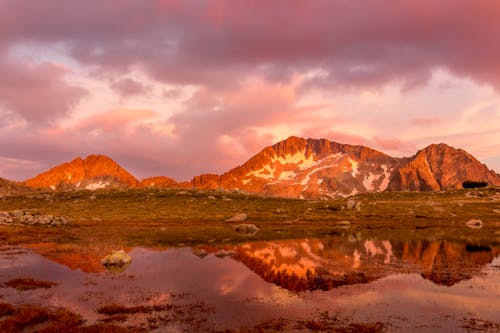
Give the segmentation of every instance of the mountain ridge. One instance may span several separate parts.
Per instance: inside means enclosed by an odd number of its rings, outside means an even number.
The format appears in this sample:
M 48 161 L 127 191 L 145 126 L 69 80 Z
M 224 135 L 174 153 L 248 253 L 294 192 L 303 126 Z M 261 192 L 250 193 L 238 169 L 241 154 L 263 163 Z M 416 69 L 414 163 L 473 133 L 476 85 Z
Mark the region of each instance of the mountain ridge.
M 397 158 L 365 146 L 344 144 L 322 139 L 306 139 L 293 136 L 264 148 L 244 163 L 221 174 L 203 174 L 193 177 L 191 181 L 180 183 L 171 178 L 163 176 L 149 177 L 140 181 L 106 155 L 89 155 L 84 159 L 78 158 L 54 167 L 21 184 L 34 188 L 51 188 L 55 190 L 141 187 L 154 188 L 172 187 L 223 190 L 236 190 L 263 195 L 299 198 L 333 197 L 385 191 L 433 191 L 458 189 L 465 180 L 484 180 L 490 185 L 500 185 L 500 176 L 462 149 L 456 149 L 443 143 L 430 145 L 418 151 L 410 157 Z

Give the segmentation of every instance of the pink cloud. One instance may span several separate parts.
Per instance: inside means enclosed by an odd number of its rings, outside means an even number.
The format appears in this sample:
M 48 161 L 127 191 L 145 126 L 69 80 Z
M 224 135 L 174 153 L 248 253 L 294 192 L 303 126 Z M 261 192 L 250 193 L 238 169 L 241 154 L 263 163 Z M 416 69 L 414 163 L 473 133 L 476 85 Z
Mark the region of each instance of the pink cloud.
M 436 125 L 440 123 L 441 123 L 441 119 L 436 117 L 427 117 L 429 118 L 423 117 L 418 117 L 410 119 L 410 124 L 416 126 L 429 126 Z
M 160 80 L 184 84 L 207 84 L 226 88 L 231 87 L 245 75 L 259 73 L 269 78 L 288 80 L 292 73 L 300 73 L 320 66 L 327 75 L 310 80 L 309 85 L 353 87 L 362 86 L 378 86 L 390 81 L 398 81 L 407 89 L 428 81 L 432 68 L 445 67 L 453 73 L 500 87 L 500 78 L 497 60 L 500 56 L 500 47 L 497 36 L 500 26 L 500 5 L 494 1 L 482 0 L 472 2 L 465 0 L 424 1 L 414 2 L 391 0 L 381 0 L 371 7 L 364 1 L 275 1 L 263 3 L 251 1 L 155 1 L 141 2 L 126 0 L 120 2 L 91 0 L 84 3 L 53 0 L 37 3 L 7 0 L 0 3 L 0 39 L 12 44 L 27 41 L 65 44 L 73 57 L 85 64 L 100 66 L 102 70 L 120 72 L 138 66 Z
M 66 83 L 64 79 L 67 71 L 64 67 L 53 63 L 30 64 L 0 59 L 0 70 L 1 74 L 0 85 L 0 105 L 9 111 L 20 116 L 29 122 L 38 123 L 45 123 L 49 121 L 63 116 L 84 97 L 88 93 L 85 89 Z
M 129 78 L 123 78 L 112 82 L 111 81 L 110 88 L 117 93 L 123 98 L 131 97 L 133 96 L 146 94 L 150 92 L 151 88 L 144 84 L 139 81 Z

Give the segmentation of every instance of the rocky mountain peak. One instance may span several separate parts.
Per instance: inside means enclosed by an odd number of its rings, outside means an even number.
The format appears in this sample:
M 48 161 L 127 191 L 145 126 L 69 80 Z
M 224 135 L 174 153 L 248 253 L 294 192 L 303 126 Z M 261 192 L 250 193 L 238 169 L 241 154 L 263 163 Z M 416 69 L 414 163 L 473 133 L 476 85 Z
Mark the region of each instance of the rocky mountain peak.
M 138 180 L 109 157 L 101 155 L 90 155 L 83 159 L 79 157 L 67 163 L 62 164 L 42 173 L 35 177 L 24 182 L 29 187 L 58 189 L 77 188 L 93 189 L 106 188 L 129 187 L 134 187 L 138 185 Z

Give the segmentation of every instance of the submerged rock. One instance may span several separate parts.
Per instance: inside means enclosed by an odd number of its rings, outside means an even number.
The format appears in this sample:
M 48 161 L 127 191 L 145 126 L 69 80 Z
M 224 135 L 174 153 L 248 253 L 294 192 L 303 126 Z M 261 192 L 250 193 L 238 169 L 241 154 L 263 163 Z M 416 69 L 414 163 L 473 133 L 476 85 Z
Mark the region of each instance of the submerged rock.
M 240 214 L 237 214 L 232 217 L 225 220 L 227 222 L 235 222 L 244 221 L 248 219 L 248 218 L 247 214 L 243 213 L 238 213 Z
M 253 236 L 257 234 L 260 230 L 261 229 L 257 228 L 254 224 L 240 224 L 233 227 L 235 232 L 236 232 L 250 236 Z
M 232 256 L 236 254 L 236 252 L 232 250 L 225 250 L 224 249 L 217 251 L 215 254 L 215 256 L 219 258 L 223 258 L 228 256 Z
M 467 222 L 466 221 L 466 226 L 472 229 L 481 229 L 483 226 L 483 222 L 481 220 L 477 219 L 472 219 Z
M 101 260 L 101 264 L 106 267 L 121 267 L 130 264 L 132 260 L 131 258 L 125 251 L 121 250 L 116 250 L 118 251 L 113 250 L 110 254 L 106 256 Z

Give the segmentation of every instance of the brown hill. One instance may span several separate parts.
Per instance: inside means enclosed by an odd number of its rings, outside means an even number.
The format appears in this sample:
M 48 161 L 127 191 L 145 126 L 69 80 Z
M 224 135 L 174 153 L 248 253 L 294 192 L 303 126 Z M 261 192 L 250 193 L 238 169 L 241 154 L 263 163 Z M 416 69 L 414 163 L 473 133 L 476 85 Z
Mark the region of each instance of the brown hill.
M 168 177 L 160 176 L 154 176 L 156 177 L 151 177 L 143 179 L 141 181 L 139 185 L 140 187 L 149 188 L 173 188 L 180 187 L 179 183 L 178 183 L 173 179 Z
M 70 162 L 62 164 L 42 173 L 35 177 L 24 182 L 26 186 L 37 188 L 66 189 L 71 188 L 88 189 L 111 188 L 136 187 L 139 183 L 137 179 L 110 158 L 100 155 L 91 155 L 84 159 L 77 158 Z
M 15 182 L 2 178 L 0 178 L 0 196 L 10 195 L 15 194 L 27 192 L 29 189 Z

